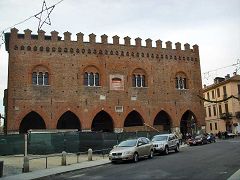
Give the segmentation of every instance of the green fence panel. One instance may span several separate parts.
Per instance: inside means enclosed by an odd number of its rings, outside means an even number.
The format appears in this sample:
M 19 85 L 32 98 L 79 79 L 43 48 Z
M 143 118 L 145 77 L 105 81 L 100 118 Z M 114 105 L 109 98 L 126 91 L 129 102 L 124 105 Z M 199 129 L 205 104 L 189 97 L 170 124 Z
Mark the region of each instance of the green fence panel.
M 80 132 L 79 135 L 79 148 L 80 152 L 84 152 L 88 150 L 90 148 L 94 150 L 98 150 L 102 148 L 102 141 L 103 141 L 102 137 L 102 133 L 100 132 Z
M 102 133 L 103 142 L 102 147 L 102 149 L 107 149 L 111 148 L 118 143 L 118 138 L 116 133 Z
M 54 149 L 54 148 L 51 143 L 51 137 L 52 139 L 51 133 L 30 133 L 28 136 L 28 154 L 50 154 L 55 152 Z
M 64 134 L 64 151 L 68 152 L 73 153 L 79 152 L 79 132 L 67 132 L 65 133 Z
M 6 155 L 19 154 L 23 154 L 24 152 L 24 135 L 22 134 L 15 134 L 11 135 L 1 135 L 0 138 L 0 155 Z
M 55 154 L 56 153 L 61 153 L 62 151 L 66 151 L 66 143 L 64 141 L 64 133 L 60 132 L 62 133 L 52 133 L 51 136 L 52 136 L 51 141 L 52 146 L 53 146 Z

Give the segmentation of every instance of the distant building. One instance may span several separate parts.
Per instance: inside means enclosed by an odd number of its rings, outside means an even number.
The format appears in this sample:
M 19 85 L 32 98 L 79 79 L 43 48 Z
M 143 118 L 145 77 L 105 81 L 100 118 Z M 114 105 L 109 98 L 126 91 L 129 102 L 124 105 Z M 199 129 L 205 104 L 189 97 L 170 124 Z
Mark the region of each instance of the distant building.
M 205 119 L 206 121 L 206 131 L 209 133 L 215 133 L 227 131 L 235 133 L 240 132 L 240 102 L 238 98 L 240 97 L 240 75 L 234 74 L 231 78 L 229 74 L 224 78 L 218 77 L 214 78 L 214 84 L 210 85 L 211 86 L 204 87 L 203 91 L 205 99 L 212 101 L 218 101 L 216 102 L 209 102 L 205 101 L 204 104 L 206 115 Z M 235 97 L 228 98 L 233 95 Z M 223 99 L 227 99 L 226 101 L 222 101 Z
M 157 40 L 154 48 L 151 39 L 146 39 L 146 46 L 143 46 L 140 38 L 135 38 L 135 45 L 131 45 L 131 37 L 124 37 L 124 44 L 119 44 L 119 36 L 113 36 L 112 44 L 108 42 L 108 35 L 101 35 L 101 42 L 96 42 L 96 34 L 90 34 L 88 43 L 83 41 L 84 37 L 83 33 L 78 33 L 76 41 L 71 40 L 71 32 L 65 32 L 63 41 L 56 31 L 52 31 L 50 36 L 41 30 L 35 36 L 28 28 L 23 34 L 19 34 L 17 29 L 13 28 L 10 33 L 5 33 L 6 49 L 9 54 L 8 88 L 6 94 L 6 115 L 8 132 L 17 131 L 24 133 L 29 129 L 77 129 L 83 131 L 102 131 L 113 132 L 154 130 L 149 127 L 153 127 L 161 131 L 180 131 L 184 134 L 198 130 L 205 126 L 203 102 L 199 99 L 198 95 L 202 96 L 202 85 L 200 69 L 199 48 L 195 44 L 192 49 L 188 43 L 184 44 L 183 50 L 180 43 L 176 43 L 173 49 L 171 41 L 166 42 L 166 47 L 162 48 L 162 40 Z

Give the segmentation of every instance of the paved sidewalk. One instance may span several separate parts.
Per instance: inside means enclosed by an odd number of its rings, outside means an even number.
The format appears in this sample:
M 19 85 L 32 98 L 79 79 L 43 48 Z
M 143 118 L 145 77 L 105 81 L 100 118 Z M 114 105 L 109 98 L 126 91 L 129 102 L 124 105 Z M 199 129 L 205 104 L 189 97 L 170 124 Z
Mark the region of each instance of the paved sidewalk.
M 30 158 L 29 164 L 29 168 L 30 172 L 32 172 L 40 170 L 52 169 L 61 166 L 61 161 L 62 159 L 61 154 L 54 154 L 50 155 L 47 155 L 48 157 L 46 162 L 46 155 L 29 155 L 29 160 Z M 23 155 L 11 155 L 9 156 L 0 156 L 0 161 L 4 161 L 3 173 L 3 177 L 15 175 L 20 174 L 22 174 L 23 162 Z M 87 154 L 82 154 L 78 156 L 75 154 L 68 153 L 66 158 L 66 162 L 68 166 L 74 164 L 86 162 L 88 158 Z M 93 161 L 105 159 L 108 159 L 107 155 L 103 156 L 100 154 L 93 154 L 92 159 L 94 160 Z M 46 169 L 46 165 L 47 163 L 47 167 Z
M 62 173 L 68 172 L 80 169 L 88 168 L 92 167 L 106 164 L 110 162 L 107 156 L 97 155 L 93 154 L 93 161 L 87 161 L 87 155 L 83 155 L 79 156 L 79 163 L 77 163 L 77 156 L 73 154 L 68 154 L 67 157 L 67 166 L 60 166 L 61 162 L 61 158 L 60 156 L 48 158 L 48 167 L 49 168 L 45 169 L 45 160 L 44 158 L 40 159 L 35 159 L 30 161 L 30 170 L 31 172 L 26 173 L 22 173 L 23 157 L 23 155 L 13 156 L 1 156 L 0 159 L 4 160 L 4 168 L 5 172 L 4 173 L 4 177 L 0 178 L 0 180 L 27 180 L 40 178 Z M 187 144 L 184 144 L 180 146 L 180 148 L 184 148 L 188 146 Z M 40 156 L 30 156 L 33 157 L 42 157 Z
M 28 180 L 40 178 L 57 174 L 61 173 L 68 172 L 80 169 L 88 168 L 105 164 L 110 163 L 110 162 L 107 157 L 104 159 L 92 161 L 88 161 L 76 164 L 74 164 L 66 166 L 61 166 L 49 169 L 39 170 L 27 173 L 18 174 L 18 175 L 9 176 L 1 178 L 1 180 Z

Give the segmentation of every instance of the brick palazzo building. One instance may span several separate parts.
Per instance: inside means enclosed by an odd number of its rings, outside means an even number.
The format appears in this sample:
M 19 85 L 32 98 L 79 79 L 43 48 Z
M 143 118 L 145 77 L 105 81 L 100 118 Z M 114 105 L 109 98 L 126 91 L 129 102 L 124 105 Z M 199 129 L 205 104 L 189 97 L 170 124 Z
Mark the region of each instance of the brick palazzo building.
M 83 42 L 83 33 L 78 33 L 76 42 L 71 40 L 71 33 L 65 31 L 63 40 L 56 31 L 51 31 L 51 37 L 41 30 L 34 36 L 28 28 L 23 34 L 19 34 L 17 29 L 13 28 L 10 33 L 5 33 L 6 49 L 9 54 L 8 81 L 8 87 L 5 99 L 6 109 L 7 128 L 8 132 L 17 131 L 21 133 L 25 132 L 29 129 L 76 129 L 84 131 L 104 131 L 111 132 L 134 131 L 152 131 L 153 127 L 162 131 L 180 131 L 185 132 L 200 129 L 205 127 L 203 102 L 196 95 L 202 96 L 202 86 L 200 68 L 199 50 L 197 44 L 191 49 L 189 44 L 184 44 L 184 50 L 179 42 L 175 44 L 176 49 L 172 49 L 172 42 L 168 41 L 163 49 L 161 40 L 156 40 L 156 47 L 152 47 L 152 39 L 146 39 L 146 46 L 143 46 L 140 38 L 135 38 L 135 45 L 131 45 L 131 37 L 124 37 L 124 44 L 119 44 L 119 36 L 113 36 L 113 42 L 109 44 L 107 35 L 101 35 L 101 42 L 96 42 L 96 34 L 89 34 L 89 42 Z

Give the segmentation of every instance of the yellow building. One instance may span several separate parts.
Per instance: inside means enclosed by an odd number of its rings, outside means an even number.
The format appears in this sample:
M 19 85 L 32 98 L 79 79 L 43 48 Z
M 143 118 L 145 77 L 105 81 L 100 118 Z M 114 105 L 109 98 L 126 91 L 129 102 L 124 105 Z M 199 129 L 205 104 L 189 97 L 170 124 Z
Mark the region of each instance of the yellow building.
M 240 80 L 240 76 L 235 73 L 231 78 L 229 74 L 223 78 L 217 76 L 214 80 L 214 84 L 209 86 L 205 86 L 203 90 L 203 96 L 206 100 L 204 102 L 205 111 L 206 131 L 208 133 L 213 133 L 215 134 L 219 132 L 223 132 L 228 131 L 236 134 L 240 132 Z

